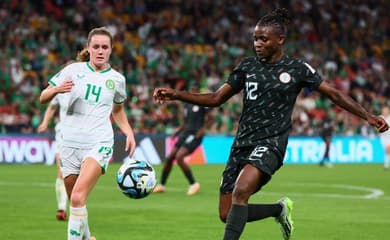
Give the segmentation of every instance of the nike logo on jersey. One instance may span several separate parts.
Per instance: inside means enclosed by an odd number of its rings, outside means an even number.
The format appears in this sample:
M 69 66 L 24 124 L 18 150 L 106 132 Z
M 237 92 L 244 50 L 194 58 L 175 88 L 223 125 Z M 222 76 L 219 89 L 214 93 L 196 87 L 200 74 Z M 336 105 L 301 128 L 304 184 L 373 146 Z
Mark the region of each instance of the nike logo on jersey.
M 247 78 L 255 77 L 256 74 L 246 74 L 246 78 L 249 79 Z

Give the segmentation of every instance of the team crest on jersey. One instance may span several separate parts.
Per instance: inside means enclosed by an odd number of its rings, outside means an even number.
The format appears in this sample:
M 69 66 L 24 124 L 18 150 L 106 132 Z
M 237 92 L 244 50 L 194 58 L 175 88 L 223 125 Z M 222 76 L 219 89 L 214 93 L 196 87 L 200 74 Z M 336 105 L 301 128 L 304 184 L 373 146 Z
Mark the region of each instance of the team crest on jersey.
M 291 80 L 291 75 L 289 73 L 285 72 L 281 73 L 279 76 L 279 80 L 283 83 L 289 83 Z
M 114 89 L 115 87 L 115 82 L 113 80 L 109 79 L 107 80 L 106 80 L 105 84 L 108 89 Z

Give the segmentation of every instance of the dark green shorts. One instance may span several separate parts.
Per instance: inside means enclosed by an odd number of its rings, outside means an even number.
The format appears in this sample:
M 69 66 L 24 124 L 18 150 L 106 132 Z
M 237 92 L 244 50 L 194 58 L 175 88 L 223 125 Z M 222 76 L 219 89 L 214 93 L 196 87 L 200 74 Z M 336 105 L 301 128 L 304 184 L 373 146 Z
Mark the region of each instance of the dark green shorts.
M 260 190 L 271 178 L 274 173 L 283 165 L 283 159 L 272 148 L 273 147 L 266 143 L 255 146 L 235 148 L 232 148 L 227 165 L 223 173 L 222 180 L 220 188 L 220 193 L 223 194 L 232 193 L 235 185 L 236 180 L 239 174 L 242 169 L 246 164 L 250 164 L 258 168 L 262 172 L 266 174 L 257 188 L 256 192 Z
M 199 138 L 196 138 L 196 132 L 184 132 L 179 135 L 178 140 L 175 145 L 176 148 L 184 147 L 187 148 L 188 152 L 189 155 L 191 153 L 201 144 L 203 137 Z

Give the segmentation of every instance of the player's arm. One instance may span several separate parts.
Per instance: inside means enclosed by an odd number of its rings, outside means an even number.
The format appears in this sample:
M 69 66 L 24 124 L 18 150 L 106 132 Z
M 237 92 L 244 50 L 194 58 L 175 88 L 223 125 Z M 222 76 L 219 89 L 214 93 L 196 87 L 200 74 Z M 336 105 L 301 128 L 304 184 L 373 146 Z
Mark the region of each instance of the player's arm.
M 350 97 L 337 89 L 328 84 L 324 81 L 322 81 L 318 88 L 319 92 L 325 95 L 333 102 L 346 110 L 367 121 L 370 125 L 375 127 L 379 132 L 387 131 L 389 127 L 383 118 L 378 116 L 373 115 L 369 113 L 359 104 Z
M 46 110 L 42 121 L 37 130 L 38 134 L 39 133 L 46 131 L 49 121 L 53 118 L 58 108 L 58 105 L 49 104 L 49 105 Z
M 157 103 L 163 103 L 166 101 L 175 100 L 179 100 L 202 106 L 215 107 L 220 105 L 226 102 L 234 93 L 233 89 L 229 84 L 225 83 L 218 90 L 214 92 L 206 93 L 197 93 L 186 91 L 181 91 L 169 88 L 156 88 L 153 95 L 154 98 Z
M 66 80 L 57 86 L 54 86 L 50 85 L 41 92 L 40 99 L 39 99 L 42 104 L 48 103 L 49 102 L 59 93 L 63 93 L 70 92 L 73 86 L 73 81 L 71 80 Z
M 113 119 L 121 130 L 126 136 L 126 140 L 125 151 L 131 150 L 129 152 L 129 156 L 132 156 L 135 150 L 136 144 L 133 131 L 129 123 L 125 112 L 123 103 L 121 104 L 114 104 L 112 112 Z

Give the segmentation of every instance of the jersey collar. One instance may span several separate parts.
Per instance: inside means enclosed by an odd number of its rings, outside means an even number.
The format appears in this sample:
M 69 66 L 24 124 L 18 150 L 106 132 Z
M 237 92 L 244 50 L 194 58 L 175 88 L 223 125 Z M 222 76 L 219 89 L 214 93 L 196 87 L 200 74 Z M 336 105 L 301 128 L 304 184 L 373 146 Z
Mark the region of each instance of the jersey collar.
M 97 72 L 90 64 L 89 62 L 86 62 L 88 68 L 93 72 Z M 99 73 L 103 73 L 107 72 L 111 70 L 111 66 L 109 66 L 109 67 L 99 72 Z
M 268 66 L 272 66 L 281 65 L 285 63 L 289 58 L 287 55 L 283 55 L 281 59 L 280 60 L 276 62 L 270 63 L 263 61 L 258 57 L 256 57 L 258 61 L 264 65 Z

